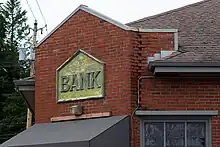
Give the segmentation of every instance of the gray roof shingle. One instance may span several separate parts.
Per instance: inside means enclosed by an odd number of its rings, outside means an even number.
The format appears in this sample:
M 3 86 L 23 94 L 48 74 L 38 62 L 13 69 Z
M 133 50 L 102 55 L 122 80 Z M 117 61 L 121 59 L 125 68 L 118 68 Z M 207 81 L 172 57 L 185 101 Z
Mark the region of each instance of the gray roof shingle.
M 175 61 L 188 62 L 219 62 L 220 52 L 220 0 L 203 0 L 203 1 L 189 5 L 173 10 L 153 16 L 145 18 L 126 24 L 130 26 L 143 28 L 150 29 L 178 29 L 179 33 L 179 50 L 181 50 L 181 55 L 177 52 L 178 56 L 167 59 L 165 60 L 175 62 Z

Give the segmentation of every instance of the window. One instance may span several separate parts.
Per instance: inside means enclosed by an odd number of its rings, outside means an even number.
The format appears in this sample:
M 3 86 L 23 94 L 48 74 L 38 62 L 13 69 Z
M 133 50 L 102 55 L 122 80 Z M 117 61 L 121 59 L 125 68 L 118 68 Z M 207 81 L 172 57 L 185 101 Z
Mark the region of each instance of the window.
M 144 120 L 142 123 L 142 132 L 141 130 L 142 136 L 142 147 L 210 147 L 211 145 L 210 136 L 210 130 L 208 120 Z

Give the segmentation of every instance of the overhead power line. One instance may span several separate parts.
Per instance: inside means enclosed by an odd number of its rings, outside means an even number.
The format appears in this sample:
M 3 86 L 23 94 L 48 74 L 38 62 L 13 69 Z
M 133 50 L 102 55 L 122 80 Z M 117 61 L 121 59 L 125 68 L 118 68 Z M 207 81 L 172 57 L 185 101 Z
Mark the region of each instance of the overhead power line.
M 45 24 L 47 30 L 47 25 L 46 20 L 44 16 L 40 6 L 38 0 L 36 0 L 36 2 L 37 4 L 42 17 Z
M 33 12 L 31 7 L 30 6 L 28 2 L 28 0 L 26 0 L 28 6 L 35 20 L 36 20 L 36 18 Z

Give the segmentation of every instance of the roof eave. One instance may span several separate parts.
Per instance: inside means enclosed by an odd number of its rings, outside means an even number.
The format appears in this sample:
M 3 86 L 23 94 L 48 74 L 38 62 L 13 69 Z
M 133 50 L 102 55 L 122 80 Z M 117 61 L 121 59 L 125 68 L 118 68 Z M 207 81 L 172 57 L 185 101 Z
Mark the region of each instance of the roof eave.
M 67 21 L 75 14 L 80 10 L 82 10 L 97 17 L 110 23 L 126 31 L 130 31 L 141 32 L 165 32 L 174 33 L 178 32 L 178 29 L 144 29 L 135 27 L 131 27 L 113 19 L 92 9 L 87 6 L 83 5 L 81 5 L 77 8 L 69 15 L 58 25 L 47 35 L 36 45 L 36 49 L 37 48 L 45 41 L 58 29 Z
M 149 63 L 149 67 L 157 67 L 155 66 L 166 67 L 168 66 L 173 67 L 220 67 L 220 63 L 214 62 L 172 62 L 166 61 L 168 62 L 163 61 L 165 62 L 156 61 L 152 61 L 150 62 Z
M 159 73 L 173 73 L 190 74 L 198 75 L 201 74 L 216 74 L 220 73 L 220 64 L 218 63 L 205 63 L 199 62 L 201 63 L 191 62 L 151 62 L 150 61 L 149 66 L 150 71 L 154 73 L 154 75 L 158 74 Z

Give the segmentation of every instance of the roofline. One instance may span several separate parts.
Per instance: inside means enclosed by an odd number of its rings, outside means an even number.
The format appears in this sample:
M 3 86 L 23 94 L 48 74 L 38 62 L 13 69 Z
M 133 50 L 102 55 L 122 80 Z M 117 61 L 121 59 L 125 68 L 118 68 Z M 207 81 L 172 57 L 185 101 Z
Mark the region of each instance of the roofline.
M 80 10 L 82 10 L 97 17 L 102 19 L 115 25 L 125 30 L 129 30 L 129 26 L 127 26 L 121 23 L 106 16 L 92 9 L 85 5 L 81 5 L 78 7 L 69 15 L 59 24 L 46 36 L 38 43 L 36 47 L 38 47 L 47 39 L 59 28 L 67 21 L 75 14 Z
M 78 7 L 69 15 L 59 24 L 47 35 L 35 46 L 38 47 L 45 41 L 59 28 L 75 14 L 80 10 L 82 10 L 97 17 L 106 21 L 124 30 L 129 31 L 146 32 L 171 32 L 175 33 L 179 31 L 176 29 L 142 29 L 134 27 L 130 27 L 115 20 L 96 11 L 92 9 L 87 6 L 83 5 L 81 5 Z
M 149 62 L 148 66 L 150 71 L 154 71 L 154 73 L 157 67 L 157 69 L 162 68 L 167 70 L 171 70 L 167 68 L 173 68 L 177 70 L 178 69 L 193 68 L 197 68 L 195 69 L 200 68 L 202 69 L 207 68 L 218 68 L 220 67 L 220 63 L 206 63 L 198 62 L 200 63 L 196 62 L 162 62 L 153 61 Z
M 214 76 L 213 74 L 218 74 L 218 78 L 219 77 L 220 69 L 220 67 L 155 67 L 153 71 L 153 74 L 156 75 L 160 73 L 165 73 L 163 74 L 169 73 L 190 74 L 192 74 L 197 75 L 197 76 L 206 74 L 206 76 L 211 74 L 213 76 Z
M 132 31 L 144 32 L 142 33 L 147 32 L 163 32 L 170 33 L 168 32 L 173 33 L 177 33 L 178 31 L 178 29 L 155 29 L 157 28 L 153 29 L 149 29 L 135 28 L 135 29 L 131 27 L 130 27 Z M 135 30 L 132 30 L 133 29 Z
M 145 17 L 141 19 L 127 23 L 125 24 L 128 25 L 128 26 L 133 24 L 136 23 L 142 22 L 149 19 L 153 19 L 153 18 L 165 15 L 173 12 L 180 11 L 183 9 L 196 6 L 197 5 L 210 1 L 211 0 L 204 0 L 202 1 L 201 1 L 194 3 L 183 6 L 178 8 L 174 9 L 161 13 L 147 17 Z
M 156 66 L 163 67 L 220 67 L 220 63 L 206 63 L 198 62 L 200 63 L 196 62 L 156 62 L 152 61 L 150 62 L 149 63 L 149 67 L 151 68 Z

